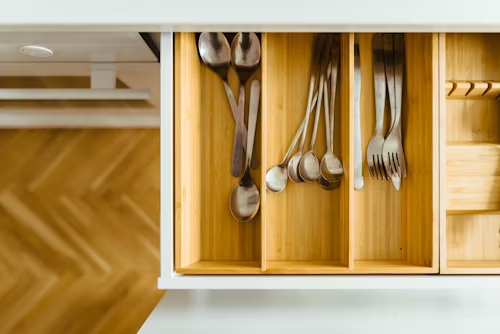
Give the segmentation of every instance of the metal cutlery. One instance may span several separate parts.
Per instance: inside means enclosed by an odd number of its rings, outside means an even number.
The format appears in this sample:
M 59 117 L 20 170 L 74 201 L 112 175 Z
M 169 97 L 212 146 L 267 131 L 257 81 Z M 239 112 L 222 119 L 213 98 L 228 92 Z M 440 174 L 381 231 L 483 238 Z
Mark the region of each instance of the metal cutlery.
M 258 212 L 260 207 L 260 194 L 258 189 L 252 179 L 250 172 L 250 163 L 252 158 L 252 154 L 258 117 L 261 85 L 259 80 L 253 80 L 251 84 L 250 101 L 248 123 L 247 149 L 246 156 L 245 171 L 239 183 L 234 187 L 230 197 L 229 205 L 232 216 L 237 220 L 243 222 L 247 222 L 254 218 Z
M 291 154 L 295 148 L 302 133 L 306 122 L 306 118 L 309 117 L 309 113 L 303 120 L 296 133 L 282 161 L 277 165 L 268 170 L 266 174 L 266 187 L 268 191 L 277 193 L 283 191 L 286 186 L 288 178 L 288 174 L 287 165 Z M 314 108 L 317 101 L 318 94 L 317 92 L 313 98 L 311 109 L 310 107 L 310 113 Z
M 324 82 L 324 104 L 325 118 L 326 140 L 327 143 L 326 152 L 322 159 L 320 167 L 320 178 L 318 181 L 323 188 L 329 190 L 333 189 L 340 184 L 340 181 L 343 175 L 343 168 L 341 162 L 334 153 L 333 149 L 334 145 L 334 121 L 335 117 L 334 112 L 338 70 L 340 53 L 339 41 L 335 38 L 331 53 L 330 76 L 326 79 L 330 79 L 330 98 L 328 99 L 327 81 Z
M 302 157 L 299 163 L 299 174 L 302 179 L 307 182 L 316 182 L 320 176 L 320 163 L 318 158 L 314 151 L 314 148 L 317 137 L 317 133 L 321 112 L 321 100 L 323 96 L 325 79 L 329 78 L 328 69 L 329 59 L 331 51 L 332 40 L 332 36 L 328 35 L 324 49 L 322 54 L 323 58 L 321 62 L 320 77 L 318 98 L 318 102 L 316 106 L 315 117 L 313 131 L 309 149 Z
M 316 78 L 318 78 L 320 74 L 320 64 L 322 51 L 326 40 L 326 34 L 318 34 L 314 43 L 313 52 L 313 56 L 311 66 L 311 74 L 308 100 L 305 115 L 305 123 L 298 152 L 295 153 L 290 160 L 288 164 L 288 173 L 289 177 L 293 182 L 300 183 L 305 181 L 300 177 L 298 169 L 303 153 L 308 126 L 310 111 L 312 108 L 312 101 L 314 89 L 316 82 Z M 318 103 L 320 103 L 320 99 L 318 96 Z
M 399 190 L 401 179 L 406 177 L 406 164 L 402 141 L 401 124 L 402 91 L 404 62 L 404 37 L 401 33 L 392 35 L 388 34 L 383 36 L 384 48 L 384 59 L 386 67 L 386 71 L 387 83 L 391 108 L 391 115 L 394 115 L 390 131 L 385 140 L 382 151 L 383 160 L 386 172 L 391 178 L 396 189 Z
M 355 190 L 361 190 L 364 185 L 362 170 L 362 153 L 361 140 L 360 117 L 361 88 L 361 80 L 360 59 L 360 55 L 358 35 L 355 36 L 354 53 L 354 186 Z
M 386 174 L 384 163 L 382 157 L 382 151 L 385 140 L 385 138 L 382 132 L 383 130 L 386 95 L 386 78 L 384 62 L 384 48 L 382 34 L 375 34 L 373 41 L 373 69 L 375 98 L 376 123 L 374 132 L 367 148 L 367 163 L 370 174 L 373 179 L 381 181 L 387 181 L 388 177 Z
M 260 62 L 261 52 L 260 41 L 255 33 L 243 33 L 239 32 L 233 39 L 231 46 L 231 61 L 237 72 L 240 82 L 238 109 L 236 116 L 236 126 L 235 143 L 233 146 L 232 171 L 232 176 L 238 176 L 241 174 L 243 151 L 240 146 L 248 146 L 242 144 L 242 140 L 246 139 L 243 129 L 244 129 L 245 91 L 245 84 L 252 74 L 257 68 Z

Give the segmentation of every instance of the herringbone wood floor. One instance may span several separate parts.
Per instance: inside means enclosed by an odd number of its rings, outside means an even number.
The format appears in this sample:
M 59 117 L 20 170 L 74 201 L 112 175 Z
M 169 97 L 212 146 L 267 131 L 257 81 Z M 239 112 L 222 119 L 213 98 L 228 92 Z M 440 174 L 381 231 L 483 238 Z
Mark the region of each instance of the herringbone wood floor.
M 156 288 L 156 281 L 159 274 L 159 130 L 80 130 L 0 130 L 0 333 L 136 333 L 164 293 Z

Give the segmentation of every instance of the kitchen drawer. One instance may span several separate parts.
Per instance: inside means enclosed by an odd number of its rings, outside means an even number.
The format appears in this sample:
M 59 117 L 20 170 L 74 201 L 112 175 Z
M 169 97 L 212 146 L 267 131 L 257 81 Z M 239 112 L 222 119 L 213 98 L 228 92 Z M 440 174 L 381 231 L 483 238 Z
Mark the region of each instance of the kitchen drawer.
M 344 176 L 339 187 L 332 191 L 323 190 L 315 183 L 289 183 L 282 193 L 272 193 L 266 190 L 265 179 L 268 170 L 281 161 L 302 119 L 306 107 L 314 33 L 260 33 L 262 51 L 261 65 L 253 77 L 263 81 L 255 147 L 260 166 L 250 172 L 260 192 L 261 202 L 259 213 L 248 223 L 239 222 L 232 217 L 229 208 L 229 195 L 239 179 L 231 176 L 231 159 L 235 124 L 222 82 L 219 77 L 202 63 L 197 50 L 197 33 L 176 33 L 174 37 L 174 187 L 175 215 L 174 234 L 175 272 L 184 276 L 205 274 L 264 275 L 297 274 L 424 274 L 439 273 L 439 245 L 439 108 L 438 33 L 405 33 L 406 59 L 403 96 L 403 140 L 408 169 L 400 190 L 396 191 L 391 183 L 371 180 L 366 164 L 366 148 L 373 132 L 375 120 L 372 57 L 372 33 L 359 34 L 361 61 L 361 138 L 363 162 L 364 188 L 358 191 L 354 190 L 354 51 L 355 33 L 340 33 L 340 64 L 335 109 L 335 152 L 344 165 Z M 321 118 L 315 151 L 322 156 L 325 150 L 325 128 Z M 237 100 L 239 80 L 232 69 L 229 73 L 229 82 Z
M 500 55 L 500 34 L 473 33 L 449 33 L 441 36 L 441 47 L 442 69 L 446 88 L 443 92 L 441 114 L 445 123 L 441 128 L 444 152 L 441 163 L 444 184 L 442 206 L 443 213 L 441 219 L 441 272 L 447 274 L 500 274 L 500 176 L 500 91 L 498 85 L 500 78 L 500 70 L 496 60 Z

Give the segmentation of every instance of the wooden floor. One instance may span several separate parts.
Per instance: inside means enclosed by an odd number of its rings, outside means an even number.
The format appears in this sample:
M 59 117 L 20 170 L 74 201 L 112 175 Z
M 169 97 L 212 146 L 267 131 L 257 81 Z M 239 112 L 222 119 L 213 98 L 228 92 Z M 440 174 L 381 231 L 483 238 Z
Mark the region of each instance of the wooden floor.
M 82 130 L 0 130 L 0 333 L 86 333 L 136 333 L 164 293 L 156 288 L 156 281 L 159 275 L 159 130 Z

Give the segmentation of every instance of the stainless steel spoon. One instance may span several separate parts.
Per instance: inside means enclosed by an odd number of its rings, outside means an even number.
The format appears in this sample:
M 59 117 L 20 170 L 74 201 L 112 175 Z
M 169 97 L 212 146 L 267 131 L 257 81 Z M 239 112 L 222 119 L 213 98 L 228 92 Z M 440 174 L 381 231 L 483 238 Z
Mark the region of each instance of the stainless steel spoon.
M 328 190 L 332 190 L 337 187 L 340 183 L 343 172 L 342 166 L 340 164 L 340 171 L 337 169 L 330 170 L 331 166 L 332 167 L 338 166 L 334 160 L 336 157 L 329 154 L 331 149 L 333 153 L 333 119 L 330 123 L 330 116 L 334 117 L 334 115 L 329 115 L 328 97 L 327 90 L 327 84 L 325 80 L 324 85 L 324 99 L 325 119 L 326 129 L 327 147 L 327 151 L 324 156 L 321 162 L 320 169 L 320 175 L 318 179 L 318 182 L 323 189 Z M 332 132 L 332 135 L 329 134 Z
M 228 82 L 228 78 L 227 76 L 231 60 L 231 49 L 227 40 L 223 33 L 209 33 L 205 32 L 200 35 L 198 43 L 198 48 L 201 59 L 207 66 L 221 77 L 231 109 L 233 117 L 236 123 L 238 118 L 238 106 Z M 238 134 L 238 131 L 235 131 L 233 146 L 233 158 L 231 168 L 233 177 L 239 176 L 241 172 L 241 164 L 242 156 L 240 153 L 239 160 L 240 167 L 238 173 L 237 157 L 234 156 L 235 151 L 241 151 L 241 147 L 246 151 L 246 145 L 247 129 L 243 125 L 242 133 Z
M 288 178 L 288 173 L 287 166 L 288 160 L 292 152 L 295 148 L 299 138 L 303 131 L 307 119 L 304 118 L 292 141 L 292 142 L 280 164 L 274 166 L 267 172 L 266 177 L 266 189 L 271 192 L 278 193 L 284 190 L 286 186 Z M 312 110 L 316 104 L 318 96 L 317 92 L 313 98 L 312 105 L 310 109 Z
M 343 175 L 343 169 L 342 164 L 333 152 L 334 134 L 334 117 L 335 119 L 334 111 L 336 90 L 336 86 L 339 58 L 339 49 L 337 43 L 332 49 L 332 62 L 331 71 L 329 78 L 331 83 L 330 96 L 330 101 L 328 98 L 327 85 L 325 80 L 324 108 L 325 110 L 325 119 L 327 139 L 327 150 L 321 161 L 320 170 L 321 177 L 331 182 L 340 182 L 340 180 Z
M 232 216 L 239 221 L 243 222 L 247 222 L 254 218 L 258 211 L 260 206 L 260 194 L 258 189 L 254 183 L 250 174 L 250 165 L 254 143 L 259 108 L 260 90 L 260 80 L 253 80 L 251 85 L 248 127 L 247 148 L 245 170 L 244 174 L 239 183 L 234 187 L 230 197 L 229 205 Z
M 323 96 L 325 77 L 327 74 L 327 66 L 329 63 L 329 58 L 332 40 L 332 36 L 328 35 L 324 49 L 322 54 L 323 58 L 320 73 L 320 78 L 318 100 L 319 102 L 316 104 L 315 119 L 309 151 L 304 154 L 299 163 L 298 170 L 300 177 L 307 182 L 316 182 L 320 176 L 320 163 L 318 158 L 314 151 L 314 146 L 316 141 L 319 122 L 321 111 L 321 101 Z
M 260 42 L 257 35 L 254 33 L 243 33 L 239 32 L 234 38 L 231 45 L 231 61 L 238 74 L 240 82 L 238 109 L 236 121 L 236 135 L 238 139 L 243 138 L 245 102 L 245 85 L 247 81 L 259 65 L 261 56 L 261 49 Z M 233 153 L 233 159 L 232 172 L 233 176 L 241 174 L 241 172 L 243 153 L 236 144 Z
M 326 38 L 326 34 L 318 34 L 314 44 L 312 61 L 311 68 L 311 73 L 309 91 L 308 100 L 305 115 L 305 123 L 298 152 L 291 158 L 288 164 L 288 175 L 290 179 L 294 182 L 299 183 L 304 182 L 300 175 L 298 170 L 299 164 L 303 155 L 303 148 L 304 148 L 307 131 L 310 112 L 313 108 L 312 105 L 312 101 L 315 83 L 320 71 L 320 63 L 321 55 L 325 42 Z

